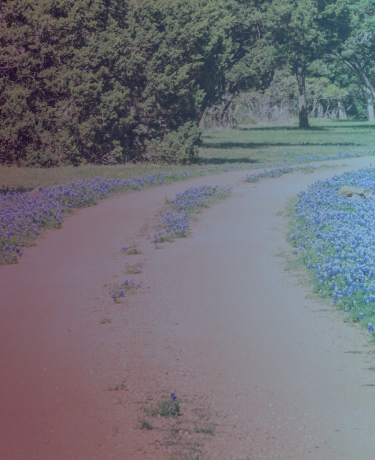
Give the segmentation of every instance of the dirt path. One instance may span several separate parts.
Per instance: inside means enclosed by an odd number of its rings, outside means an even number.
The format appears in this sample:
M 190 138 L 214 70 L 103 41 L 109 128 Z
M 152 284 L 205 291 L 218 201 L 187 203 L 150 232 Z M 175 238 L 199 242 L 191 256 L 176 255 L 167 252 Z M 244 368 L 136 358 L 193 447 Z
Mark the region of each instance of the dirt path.
M 295 174 L 248 184 L 238 182 L 244 173 L 238 172 L 203 178 L 112 198 L 94 207 L 82 210 L 65 221 L 61 230 L 48 232 L 36 247 L 28 249 L 20 264 L 0 267 L 0 302 L 1 308 L 0 347 L 2 367 L 0 377 L 0 459 L 87 460 L 194 458 L 240 459 L 332 459 L 372 460 L 375 446 L 375 401 L 374 373 L 365 369 L 374 365 L 375 356 L 358 330 L 342 323 L 338 314 L 305 297 L 308 291 L 283 270 L 282 259 L 275 254 L 290 249 L 285 241 L 285 219 L 277 215 L 288 199 L 314 181 L 347 170 L 370 164 L 374 159 L 345 160 L 348 167 L 305 175 Z M 164 199 L 197 184 L 234 185 L 233 197 L 205 211 L 193 228 L 193 236 L 156 250 L 138 231 L 143 224 L 152 220 L 156 209 L 163 205 Z M 150 407 L 147 397 L 159 400 L 163 391 L 174 391 L 184 402 L 177 432 L 176 423 L 152 417 L 147 418 L 158 430 L 139 430 L 140 421 L 145 418 L 140 406 Z M 151 286 L 126 297 L 125 302 L 114 304 L 104 284 L 131 277 Z M 121 247 L 128 243 L 138 243 L 144 254 L 132 257 L 121 254 Z M 142 274 L 126 275 L 125 263 L 142 262 Z M 107 387 L 123 381 L 125 375 L 125 390 L 109 391 Z M 111 323 L 99 324 L 106 317 L 113 319 Z M 363 351 L 356 355 L 345 351 Z

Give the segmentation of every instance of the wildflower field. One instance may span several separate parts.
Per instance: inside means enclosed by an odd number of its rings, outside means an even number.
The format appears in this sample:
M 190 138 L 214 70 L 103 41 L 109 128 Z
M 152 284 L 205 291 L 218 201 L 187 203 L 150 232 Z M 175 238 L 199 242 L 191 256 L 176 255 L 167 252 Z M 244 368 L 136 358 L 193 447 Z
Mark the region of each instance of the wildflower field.
M 361 323 L 372 334 L 374 330 L 375 301 L 375 200 L 372 196 L 368 199 L 354 200 L 338 194 L 338 190 L 345 185 L 359 186 L 371 190 L 375 190 L 375 167 L 370 167 L 334 176 L 328 180 L 315 182 L 306 191 L 299 193 L 288 238 L 294 247 L 293 254 L 300 258 L 310 272 L 314 292 L 324 298 L 328 298 L 347 314 L 346 320 Z

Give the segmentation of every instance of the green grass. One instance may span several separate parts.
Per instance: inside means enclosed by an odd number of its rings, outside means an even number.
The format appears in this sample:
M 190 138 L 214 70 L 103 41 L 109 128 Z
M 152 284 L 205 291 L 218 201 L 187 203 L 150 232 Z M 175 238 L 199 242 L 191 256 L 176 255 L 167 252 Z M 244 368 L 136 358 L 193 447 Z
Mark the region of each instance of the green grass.
M 349 152 L 375 150 L 375 123 L 355 121 L 327 120 L 310 120 L 311 130 L 299 130 L 297 125 L 289 126 L 245 126 L 234 129 L 212 131 L 203 135 L 204 142 L 200 152 L 200 161 L 204 164 L 223 164 L 228 163 L 254 165 L 268 162 L 273 163 L 280 160 L 280 154 L 274 153 L 278 151 L 288 152 L 285 158 L 289 160 L 296 158 L 296 153 L 303 155 L 335 155 L 340 151 L 344 153 Z
M 241 166 L 245 170 L 252 169 L 264 163 L 274 164 L 281 161 L 285 158 L 288 160 L 295 159 L 297 153 L 304 155 L 336 155 L 339 151 L 346 152 L 367 151 L 375 148 L 375 134 L 371 134 L 375 127 L 374 123 L 354 121 L 326 120 L 310 120 L 312 130 L 298 130 L 297 125 L 289 126 L 244 126 L 234 129 L 212 131 L 203 133 L 203 142 L 197 163 L 190 166 L 181 166 L 146 164 L 110 166 L 102 166 L 62 167 L 50 169 L 0 166 L 0 191 L 3 186 L 12 189 L 23 186 L 25 190 L 31 190 L 39 186 L 43 188 L 69 183 L 77 179 L 98 177 L 109 179 L 139 177 L 155 172 L 174 172 L 162 182 L 167 183 L 186 180 L 186 176 L 180 174 L 192 171 L 189 179 L 204 175 L 221 173 L 226 166 Z M 201 172 L 202 166 L 208 167 L 210 171 Z M 213 171 L 212 165 L 218 165 L 217 169 Z M 284 151 L 281 156 L 277 151 Z

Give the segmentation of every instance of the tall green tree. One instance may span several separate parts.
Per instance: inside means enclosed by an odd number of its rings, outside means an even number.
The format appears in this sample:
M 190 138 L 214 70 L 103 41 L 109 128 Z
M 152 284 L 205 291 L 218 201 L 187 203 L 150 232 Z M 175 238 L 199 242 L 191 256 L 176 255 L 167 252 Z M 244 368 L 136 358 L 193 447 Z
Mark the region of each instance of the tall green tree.
M 325 12 L 325 4 L 319 1 L 315 2 L 308 0 L 274 0 L 267 11 L 266 20 L 266 27 L 269 31 L 269 39 L 277 50 L 277 65 L 287 67 L 296 77 L 298 86 L 299 106 L 299 127 L 304 130 L 309 128 L 308 114 L 306 100 L 306 89 L 305 81 L 307 67 L 314 61 L 322 56 L 326 51 L 328 43 L 335 39 L 335 31 L 330 28 L 330 23 Z
M 332 48 L 332 52 L 337 58 L 342 63 L 361 81 L 366 93 L 368 117 L 370 121 L 374 121 L 375 78 L 375 0 L 342 0 L 342 4 L 348 11 L 345 27 L 336 46 Z
M 211 104 L 211 112 L 215 111 L 216 120 L 219 124 L 227 117 L 227 113 L 231 107 L 236 96 L 241 91 L 266 89 L 271 82 L 274 72 L 274 47 L 266 37 L 266 31 L 264 25 L 265 14 L 272 0 L 227 0 L 225 5 L 231 21 L 231 26 L 228 31 L 228 36 L 231 40 L 231 46 L 230 53 L 226 68 Z

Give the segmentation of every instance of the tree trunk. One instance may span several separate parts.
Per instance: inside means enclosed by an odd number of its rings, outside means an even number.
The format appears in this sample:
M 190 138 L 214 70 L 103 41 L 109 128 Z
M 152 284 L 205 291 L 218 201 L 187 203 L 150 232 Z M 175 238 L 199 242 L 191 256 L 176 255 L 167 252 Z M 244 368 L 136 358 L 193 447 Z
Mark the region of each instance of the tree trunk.
M 368 119 L 370 122 L 374 122 L 375 121 L 374 114 L 373 98 L 370 90 L 366 87 L 367 99 L 367 103 Z
M 348 119 L 347 118 L 345 108 L 341 101 L 338 101 L 338 111 L 339 119 L 344 120 Z
M 373 101 L 375 98 L 375 88 L 371 83 L 368 75 L 365 69 L 364 70 L 354 55 L 349 58 L 342 57 L 340 53 L 336 50 L 332 50 L 333 53 L 344 63 L 351 69 L 353 73 L 359 77 L 363 82 L 366 88 L 366 92 L 371 94 Z
M 301 65 L 297 70 L 297 76 L 296 74 L 297 79 L 299 95 L 299 129 L 308 129 L 310 128 L 308 120 L 308 115 L 306 102 L 305 95 L 305 70 Z
M 323 118 L 324 114 L 323 110 L 323 106 L 319 101 L 318 106 L 318 118 Z

